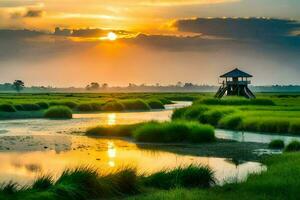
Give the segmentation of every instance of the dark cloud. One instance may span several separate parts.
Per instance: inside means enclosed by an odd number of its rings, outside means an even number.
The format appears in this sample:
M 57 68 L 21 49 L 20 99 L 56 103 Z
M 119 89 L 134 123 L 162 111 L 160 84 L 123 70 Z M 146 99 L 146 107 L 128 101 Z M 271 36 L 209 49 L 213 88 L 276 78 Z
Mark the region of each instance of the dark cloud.
M 232 43 L 233 42 L 229 40 L 209 39 L 198 36 L 183 36 L 153 35 L 139 34 L 137 37 L 129 39 L 125 39 L 126 42 L 142 46 L 146 46 L 154 48 L 160 48 L 172 51 L 187 51 L 194 50 L 192 51 L 203 50 L 207 50 L 214 49 L 215 46 L 221 46 Z
M 30 37 L 34 37 L 44 35 L 45 35 L 48 33 L 37 31 L 25 29 L 21 30 L 2 29 L 0 29 L 0 30 L 0 38 L 3 40 L 10 39 L 8 38 L 20 39 L 24 39 Z
M 28 9 L 24 16 L 25 17 L 42 17 L 44 13 L 44 11 L 42 10 L 33 10 L 29 9 L 29 11 Z
M 42 10 L 32 9 L 28 9 L 25 13 L 23 12 L 14 12 L 10 14 L 10 16 L 12 19 L 25 18 L 37 18 L 42 17 L 45 12 Z
M 17 59 L 30 59 L 34 60 L 51 57 L 56 55 L 74 51 L 81 50 L 95 44 L 80 42 L 81 43 L 74 42 L 66 38 L 59 37 L 54 35 L 50 33 L 42 32 L 31 30 L 18 30 L 2 29 L 0 32 L 0 61 L 10 60 Z
M 300 29 L 300 23 L 296 21 L 290 20 L 278 19 L 256 18 L 198 18 L 196 19 L 188 19 L 178 20 L 174 25 L 179 31 L 199 33 L 206 35 L 221 37 L 237 38 L 241 39 L 243 38 L 258 39 L 262 39 L 272 37 L 285 37 L 291 34 L 292 32 Z

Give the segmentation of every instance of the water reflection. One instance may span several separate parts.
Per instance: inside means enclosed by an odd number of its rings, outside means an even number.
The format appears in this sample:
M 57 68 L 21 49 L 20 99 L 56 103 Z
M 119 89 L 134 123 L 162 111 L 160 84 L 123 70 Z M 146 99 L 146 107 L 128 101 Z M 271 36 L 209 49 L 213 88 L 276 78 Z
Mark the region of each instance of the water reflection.
M 12 180 L 23 184 L 27 184 L 33 181 L 36 176 L 42 173 L 59 175 L 65 168 L 83 165 L 95 166 L 102 172 L 126 166 L 131 166 L 136 168 L 139 173 L 144 173 L 149 174 L 164 169 L 171 169 L 175 167 L 193 164 L 210 166 L 216 173 L 216 177 L 220 184 L 232 179 L 233 176 L 235 181 L 244 180 L 250 172 L 259 172 L 265 168 L 261 164 L 256 162 L 234 163 L 230 162 L 224 158 L 202 157 L 184 155 L 156 150 L 144 150 L 139 148 L 133 143 L 120 140 L 95 139 L 83 137 L 74 137 L 72 140 L 72 150 L 63 151 L 59 153 L 53 150 L 44 151 L 22 152 L 0 152 L 0 181 L 7 181 Z
M 108 149 L 107 151 L 109 159 L 108 164 L 110 167 L 115 167 L 115 162 L 114 158 L 116 157 L 116 149 L 114 143 L 115 142 L 108 142 Z
M 108 120 L 107 125 L 115 125 L 116 123 L 116 114 L 114 113 L 109 114 L 107 116 L 108 119 L 107 122 Z
M 216 132 L 216 137 L 220 138 L 225 139 L 233 140 L 241 142 L 251 142 L 264 143 L 268 143 L 272 141 L 273 140 L 279 139 L 284 141 L 286 144 L 292 141 L 296 140 L 300 141 L 300 137 L 299 136 L 281 135 L 275 134 L 259 133 L 247 132 L 237 131 L 225 130 L 221 129 L 217 129 Z

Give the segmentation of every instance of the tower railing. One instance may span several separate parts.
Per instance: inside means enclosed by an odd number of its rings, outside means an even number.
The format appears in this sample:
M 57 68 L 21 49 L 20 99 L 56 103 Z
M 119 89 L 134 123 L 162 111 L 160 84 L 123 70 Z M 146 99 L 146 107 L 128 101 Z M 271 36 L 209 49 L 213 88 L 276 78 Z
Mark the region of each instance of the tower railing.
M 231 85 L 237 84 L 242 85 L 246 85 L 251 84 L 251 81 L 247 80 L 248 81 L 244 80 L 245 81 L 238 80 L 240 81 L 227 81 L 226 84 Z

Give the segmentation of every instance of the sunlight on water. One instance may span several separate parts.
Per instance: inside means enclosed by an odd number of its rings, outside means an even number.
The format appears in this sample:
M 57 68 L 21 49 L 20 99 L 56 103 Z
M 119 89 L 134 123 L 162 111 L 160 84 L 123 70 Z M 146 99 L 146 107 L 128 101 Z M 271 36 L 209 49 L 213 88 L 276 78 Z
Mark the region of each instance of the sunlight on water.
M 108 114 L 108 123 L 106 124 L 111 125 L 115 125 L 116 123 L 116 114 L 114 113 L 110 113 L 112 114 Z
M 2 182 L 11 180 L 16 181 L 22 185 L 31 183 L 39 174 L 50 173 L 59 176 L 65 168 L 85 165 L 97 167 L 102 174 L 111 170 L 121 168 L 125 166 L 135 167 L 139 173 L 144 173 L 149 174 L 164 169 L 171 169 L 178 166 L 184 166 L 192 164 L 203 165 L 209 165 L 215 172 L 220 184 L 227 180 L 232 180 L 236 181 L 244 180 L 250 172 L 259 172 L 265 168 L 259 163 L 254 162 L 236 163 L 224 158 L 202 157 L 186 155 L 182 155 L 166 151 L 156 150 L 150 150 L 146 148 L 140 147 L 133 143 L 120 140 L 96 139 L 81 137 L 72 137 L 66 150 L 62 150 L 55 146 L 51 149 L 43 151 L 33 151 L 21 152 L 9 151 L 0 153 L 0 179 Z
M 194 156 L 177 154 L 175 149 L 163 150 L 151 150 L 137 144 L 121 140 L 97 139 L 74 135 L 82 133 L 89 127 L 100 125 L 107 125 L 130 124 L 153 120 L 164 121 L 170 120 L 173 108 L 188 106 L 188 103 L 182 103 L 165 106 L 169 110 L 145 112 L 113 113 L 79 114 L 75 114 L 73 120 L 56 120 L 36 119 L 0 121 L 0 178 L 1 182 L 16 181 L 21 185 L 30 184 L 38 176 L 42 174 L 53 174 L 55 179 L 67 168 L 87 165 L 96 167 L 102 173 L 106 173 L 112 170 L 128 166 L 136 168 L 139 173 L 144 173 L 149 174 L 164 169 L 172 169 L 179 166 L 186 166 L 191 164 L 202 165 L 207 165 L 212 168 L 215 172 L 216 177 L 220 185 L 225 181 L 240 181 L 245 179 L 249 173 L 264 171 L 265 167 L 256 162 L 241 162 L 223 158 Z
M 116 156 L 116 152 L 117 154 L 116 149 L 114 143 L 115 142 L 108 142 L 108 149 L 107 151 L 109 159 L 108 164 L 110 167 L 115 167 L 115 163 L 114 159 Z

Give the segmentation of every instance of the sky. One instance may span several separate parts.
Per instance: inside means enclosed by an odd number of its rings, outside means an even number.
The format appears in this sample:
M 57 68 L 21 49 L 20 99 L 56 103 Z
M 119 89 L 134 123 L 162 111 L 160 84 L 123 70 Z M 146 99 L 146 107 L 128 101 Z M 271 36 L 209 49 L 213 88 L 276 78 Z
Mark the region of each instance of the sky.
M 108 83 L 110 85 L 128 85 L 128 83 L 143 84 L 173 84 L 179 81 L 214 85 L 218 85 L 218 76 L 232 69 L 237 67 L 253 75 L 253 85 L 292 84 L 300 84 L 300 11 L 300 0 L 113 0 L 0 0 L 0 83 L 12 82 L 16 79 L 24 80 L 26 85 L 38 85 L 62 87 L 83 87 L 90 82 Z M 116 38 L 108 38 L 109 33 L 115 34 Z

